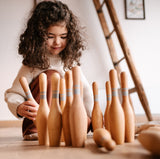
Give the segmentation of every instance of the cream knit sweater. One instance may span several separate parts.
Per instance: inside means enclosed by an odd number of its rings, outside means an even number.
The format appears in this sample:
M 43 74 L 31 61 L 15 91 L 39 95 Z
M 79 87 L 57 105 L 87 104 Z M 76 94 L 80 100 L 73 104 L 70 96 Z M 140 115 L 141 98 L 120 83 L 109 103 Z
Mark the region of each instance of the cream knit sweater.
M 24 65 L 22 65 L 13 83 L 11 88 L 7 89 L 5 92 L 5 101 L 7 102 L 9 109 L 15 117 L 19 118 L 17 115 L 16 110 L 18 106 L 26 100 L 26 96 L 19 82 L 19 79 L 21 76 L 25 76 L 29 84 L 33 81 L 32 80 L 36 78 L 41 72 L 46 71 L 44 70 L 38 69 L 36 68 L 34 69 Z M 91 88 L 82 71 L 81 72 L 81 79 L 83 83 L 83 99 L 86 110 L 88 116 L 91 117 L 91 114 L 93 106 L 93 97 Z M 50 67 L 47 69 L 55 70 L 59 72 L 63 77 L 65 73 L 63 69 L 63 64 L 59 56 L 48 55 L 50 60 Z

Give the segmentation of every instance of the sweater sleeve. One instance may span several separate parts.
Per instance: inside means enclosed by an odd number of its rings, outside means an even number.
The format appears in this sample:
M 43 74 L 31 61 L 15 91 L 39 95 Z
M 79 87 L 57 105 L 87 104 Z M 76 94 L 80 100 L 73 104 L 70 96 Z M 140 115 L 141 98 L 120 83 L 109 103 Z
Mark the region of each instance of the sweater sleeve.
M 11 88 L 7 89 L 5 92 L 4 97 L 9 109 L 14 116 L 18 118 L 20 118 L 17 114 L 17 112 L 16 111 L 18 106 L 26 100 L 26 97 L 24 92 L 20 84 L 19 79 L 21 76 L 25 76 L 29 84 L 31 82 L 33 77 L 32 78 L 32 74 L 30 68 L 26 66 L 22 65 L 22 66 L 19 71 L 13 83 Z
M 84 105 L 86 109 L 87 114 L 90 118 L 91 117 L 93 106 L 93 97 L 92 88 L 89 84 L 87 80 L 82 71 L 81 69 L 81 78 L 83 85 L 83 97 Z

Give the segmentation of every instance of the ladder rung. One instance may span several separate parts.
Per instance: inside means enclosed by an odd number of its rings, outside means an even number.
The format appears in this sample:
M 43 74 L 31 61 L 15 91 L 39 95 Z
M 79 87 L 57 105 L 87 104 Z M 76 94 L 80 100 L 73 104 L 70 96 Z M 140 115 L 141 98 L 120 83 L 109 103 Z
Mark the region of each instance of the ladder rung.
M 125 59 L 125 57 L 122 58 L 118 61 L 114 63 L 114 66 L 118 65 L 121 61 Z
M 134 64 L 128 47 L 124 37 L 123 34 L 114 6 L 112 0 L 103 0 L 102 4 L 100 4 L 100 0 L 93 0 L 98 16 L 103 30 L 104 34 L 106 38 L 106 41 L 108 45 L 109 50 L 112 60 L 114 66 L 116 66 L 116 70 L 120 70 L 120 66 L 118 64 L 125 58 L 126 61 L 132 78 L 136 88 L 130 89 L 129 93 L 130 92 L 131 93 L 136 91 L 138 94 L 139 99 L 143 107 L 149 121 L 153 120 L 152 119 L 152 116 L 150 111 L 148 102 L 146 97 L 145 92 L 142 85 L 136 69 L 134 66 Z M 124 54 L 124 57 L 120 60 L 119 61 L 118 60 L 115 49 L 114 50 L 114 45 L 110 36 L 111 32 L 110 34 L 105 17 L 103 13 L 103 8 L 104 3 L 105 3 L 114 28 L 121 47 Z M 118 61 L 118 62 L 114 62 L 116 61 Z M 110 39 L 107 39 L 108 38 Z
M 113 32 L 108 33 L 110 34 L 106 36 L 106 39 L 109 39 L 111 35 L 112 35 L 115 30 L 114 28 L 112 31 Z
M 134 88 L 129 89 L 129 94 L 133 93 L 137 91 L 137 90 L 134 86 Z
M 105 2 L 105 0 L 104 0 L 100 6 L 100 7 L 97 11 L 98 13 L 102 12 L 102 8 Z

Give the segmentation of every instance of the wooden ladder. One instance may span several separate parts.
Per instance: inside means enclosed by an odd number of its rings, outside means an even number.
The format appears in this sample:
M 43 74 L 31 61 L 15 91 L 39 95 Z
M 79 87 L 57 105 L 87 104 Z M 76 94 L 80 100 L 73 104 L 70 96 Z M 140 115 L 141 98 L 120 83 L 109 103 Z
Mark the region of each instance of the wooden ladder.
M 117 16 L 112 0 L 105 0 L 101 3 L 100 4 L 100 0 L 93 0 L 93 2 L 95 6 L 103 31 L 110 54 L 113 64 L 119 75 L 121 71 L 121 69 L 119 65 L 120 62 L 125 59 L 126 63 L 127 63 L 128 67 L 130 73 L 135 86 L 134 88 L 130 89 L 129 88 L 129 93 L 137 92 L 139 99 L 142 105 L 146 115 L 149 121 L 153 120 L 152 117 L 150 110 L 150 109 L 145 92 L 140 79 L 137 71 L 134 65 L 134 63 L 131 56 L 130 51 L 128 47 L 125 39 Z M 111 36 L 114 33 L 112 32 L 116 32 L 116 34 L 123 52 L 124 56 L 123 58 L 119 59 L 118 59 L 114 45 Z M 110 17 L 114 28 L 113 31 L 110 32 L 102 8 L 104 5 L 104 3 L 108 10 L 108 12 Z

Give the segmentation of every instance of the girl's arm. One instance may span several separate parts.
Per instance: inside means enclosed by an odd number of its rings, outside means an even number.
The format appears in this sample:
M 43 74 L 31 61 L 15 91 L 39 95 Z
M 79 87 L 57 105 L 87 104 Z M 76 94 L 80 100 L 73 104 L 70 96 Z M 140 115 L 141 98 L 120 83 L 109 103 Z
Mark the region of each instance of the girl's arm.
M 19 79 L 21 76 L 25 76 L 27 79 L 27 80 L 29 84 L 32 80 L 33 79 L 32 72 L 31 68 L 30 68 L 26 66 L 22 65 L 22 66 L 19 71 L 12 85 L 12 87 L 6 90 L 4 95 L 6 103 L 8 104 L 8 107 L 11 112 L 15 117 L 19 118 L 21 117 L 17 115 L 17 107 L 26 100 L 26 96 L 20 84 Z

